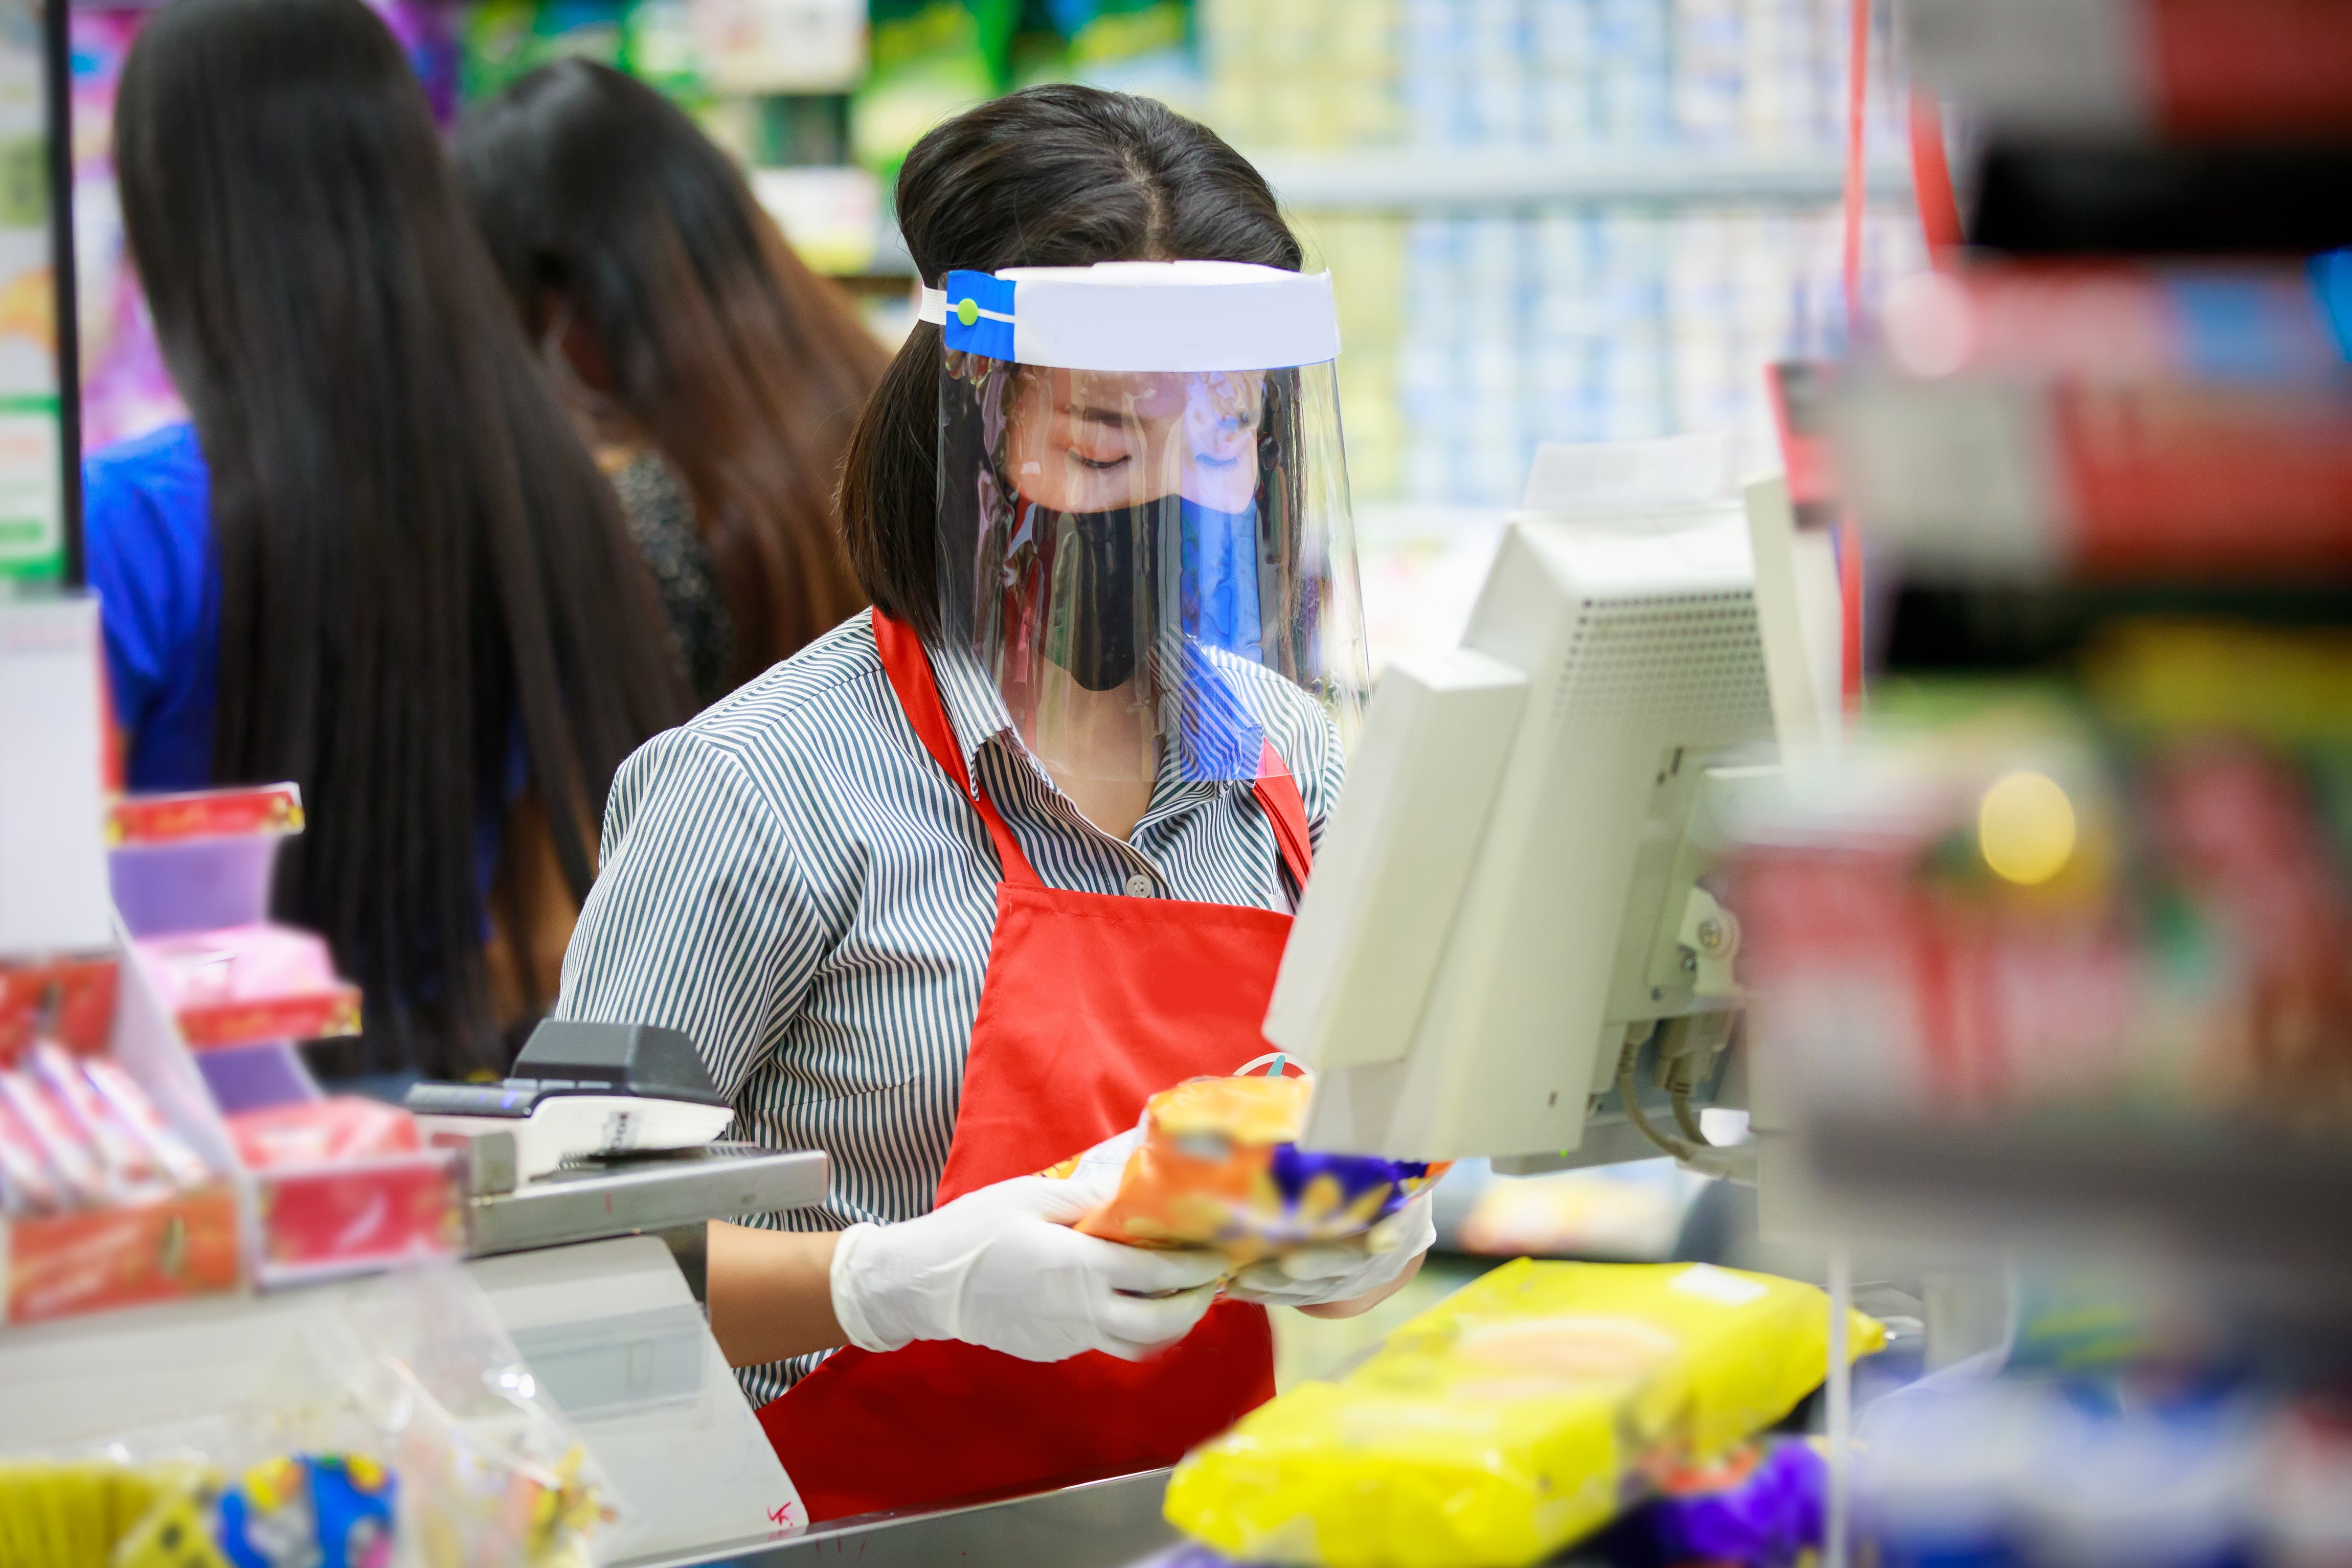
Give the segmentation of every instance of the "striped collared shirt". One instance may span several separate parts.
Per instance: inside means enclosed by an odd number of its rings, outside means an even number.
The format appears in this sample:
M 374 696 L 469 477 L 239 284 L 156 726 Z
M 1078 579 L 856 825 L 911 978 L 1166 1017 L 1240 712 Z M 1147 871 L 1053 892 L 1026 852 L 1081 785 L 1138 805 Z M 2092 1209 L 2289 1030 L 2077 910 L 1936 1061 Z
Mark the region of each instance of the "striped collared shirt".
M 929 1210 L 947 1158 L 994 923 L 998 860 L 980 817 L 909 728 L 886 676 L 867 617 L 863 612 L 688 724 L 648 741 L 619 770 L 605 810 L 600 871 L 565 956 L 558 1018 L 668 1025 L 690 1035 L 737 1113 L 729 1135 L 779 1148 L 824 1148 L 834 1163 L 825 1207 L 746 1219 L 797 1231 L 908 1219 Z M 964 759 L 1042 879 L 1055 889 L 1289 909 L 1293 903 L 1272 827 L 1246 782 L 1187 782 L 1168 766 L 1129 841 L 1093 828 L 1017 742 L 993 682 L 969 655 L 933 653 L 934 673 Z M 1231 685 L 1297 779 L 1316 839 L 1339 793 L 1344 760 L 1330 720 L 1306 692 L 1248 664 L 1224 659 Z M 742 1380 L 756 1403 L 776 1396 L 818 1358 L 745 1369 Z

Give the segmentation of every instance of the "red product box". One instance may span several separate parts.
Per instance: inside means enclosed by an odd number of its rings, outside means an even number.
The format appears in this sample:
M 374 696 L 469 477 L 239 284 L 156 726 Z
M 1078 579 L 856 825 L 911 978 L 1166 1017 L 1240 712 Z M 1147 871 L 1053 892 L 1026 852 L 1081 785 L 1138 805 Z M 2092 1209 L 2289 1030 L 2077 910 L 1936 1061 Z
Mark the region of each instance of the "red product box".
M 262 1176 L 257 1185 L 263 1235 L 262 1277 L 269 1284 L 456 1255 L 461 1245 L 461 1229 L 450 1156 L 429 1153 Z
M 184 1039 L 192 1049 L 202 1050 L 281 1040 L 307 1040 L 361 1033 L 362 997 L 358 987 L 341 983 L 330 990 L 254 1001 L 228 1001 L 186 1008 L 176 1014 Z
M 267 923 L 149 937 L 136 944 L 171 1006 L 187 1044 L 198 1049 L 359 1033 L 362 1025 L 361 991 L 336 976 L 326 943 L 314 934 Z
M 413 1115 L 402 1109 L 357 1096 L 333 1096 L 325 1100 L 234 1113 L 226 1119 L 242 1163 L 257 1172 L 370 1159 L 416 1153 L 422 1146 Z
M 0 1277 L 5 1280 L 5 1320 L 16 1323 L 29 1323 L 117 1308 L 233 1290 L 238 1282 L 238 1222 L 235 1193 L 223 1185 L 155 1203 L 0 1222 Z
M 108 956 L 47 959 L 28 963 L 0 963 L 0 1066 L 6 1065 L 31 1042 L 37 1031 L 87 1054 L 104 1051 L 112 1030 L 119 976 L 118 958 Z
M 460 1217 L 451 1155 L 422 1149 L 413 1115 L 397 1108 L 352 1096 L 234 1113 L 226 1119 L 241 1159 L 255 1176 L 263 1236 L 262 1282 L 277 1284 L 456 1254 L 462 1244 Z
M 116 801 L 110 813 L 108 834 L 110 845 L 152 845 L 181 842 L 198 839 L 299 833 L 305 825 L 299 789 L 290 783 L 257 788 L 133 797 Z

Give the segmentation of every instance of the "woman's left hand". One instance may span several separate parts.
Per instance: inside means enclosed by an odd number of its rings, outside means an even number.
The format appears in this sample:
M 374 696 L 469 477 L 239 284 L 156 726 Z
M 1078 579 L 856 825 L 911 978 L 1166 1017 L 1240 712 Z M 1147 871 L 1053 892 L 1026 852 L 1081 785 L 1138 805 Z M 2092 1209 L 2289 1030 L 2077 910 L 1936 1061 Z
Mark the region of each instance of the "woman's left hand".
M 1305 1308 L 1354 1302 L 1400 1282 L 1435 1240 L 1433 1196 L 1424 1192 L 1398 1212 L 1377 1223 L 1361 1236 L 1343 1241 L 1303 1248 L 1247 1265 L 1226 1286 L 1226 1294 L 1255 1303 Z

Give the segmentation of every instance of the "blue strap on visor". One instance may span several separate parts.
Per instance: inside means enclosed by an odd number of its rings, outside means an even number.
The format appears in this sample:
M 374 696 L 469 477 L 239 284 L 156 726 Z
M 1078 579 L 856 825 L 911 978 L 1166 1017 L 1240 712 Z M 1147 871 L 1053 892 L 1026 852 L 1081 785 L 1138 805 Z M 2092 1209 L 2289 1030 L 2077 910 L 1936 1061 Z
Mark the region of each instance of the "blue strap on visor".
M 949 350 L 1009 361 L 1014 359 L 1013 319 L 1016 284 L 980 271 L 956 270 L 948 273 L 943 289 L 946 298 L 946 318 L 943 324 L 944 346 Z

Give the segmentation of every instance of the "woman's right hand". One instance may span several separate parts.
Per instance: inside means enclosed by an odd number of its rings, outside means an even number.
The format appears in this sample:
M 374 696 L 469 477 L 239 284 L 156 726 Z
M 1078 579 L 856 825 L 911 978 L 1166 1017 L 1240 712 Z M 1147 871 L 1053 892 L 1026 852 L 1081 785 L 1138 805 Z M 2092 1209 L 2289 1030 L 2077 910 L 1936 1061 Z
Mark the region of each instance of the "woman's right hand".
M 895 1350 L 916 1340 L 962 1340 L 1029 1361 L 1055 1362 L 1093 1349 L 1138 1361 L 1182 1338 L 1209 1309 L 1224 1267 L 1223 1256 L 1201 1250 L 1145 1250 L 1080 1234 L 1070 1224 L 1110 1197 L 1118 1169 L 1082 1167 L 1069 1178 L 1017 1177 L 971 1192 L 919 1218 L 887 1226 L 861 1224 L 840 1235 L 829 1270 L 833 1309 L 850 1343 L 871 1351 Z

